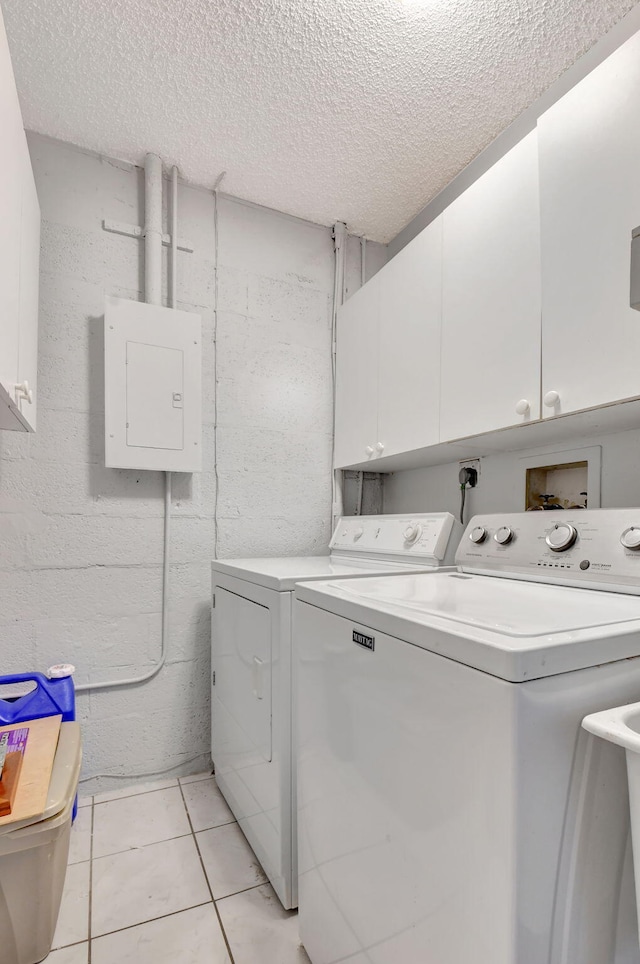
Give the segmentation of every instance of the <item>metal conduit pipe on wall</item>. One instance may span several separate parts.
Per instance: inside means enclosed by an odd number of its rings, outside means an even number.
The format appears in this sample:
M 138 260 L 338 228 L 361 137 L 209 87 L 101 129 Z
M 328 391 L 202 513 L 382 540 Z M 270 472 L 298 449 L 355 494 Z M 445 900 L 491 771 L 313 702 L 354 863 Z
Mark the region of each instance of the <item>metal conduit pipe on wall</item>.
M 163 240 L 162 223 L 163 168 L 161 159 L 156 155 L 148 153 L 145 159 L 145 224 L 144 229 L 145 251 L 145 302 L 159 306 L 162 302 L 162 246 Z M 170 552 L 171 536 L 171 473 L 167 472 L 165 476 L 164 511 L 162 610 L 161 649 L 160 660 L 152 670 L 145 674 L 128 679 L 103 681 L 77 685 L 77 693 L 143 684 L 156 677 L 166 663 L 168 636 Z M 172 170 L 171 231 L 171 249 L 169 286 L 172 307 L 175 307 L 176 295 L 177 215 L 177 167 Z

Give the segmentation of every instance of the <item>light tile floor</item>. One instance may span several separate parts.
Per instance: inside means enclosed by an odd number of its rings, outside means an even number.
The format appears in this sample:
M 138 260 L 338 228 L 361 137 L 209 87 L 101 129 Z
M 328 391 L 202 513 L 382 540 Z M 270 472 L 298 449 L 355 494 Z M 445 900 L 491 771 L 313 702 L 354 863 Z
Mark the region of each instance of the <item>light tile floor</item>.
M 210 774 L 202 774 L 176 780 L 164 780 L 82 799 L 71 837 L 69 864 L 59 919 L 48 964 L 270 964 L 310 964 L 299 940 L 296 912 L 284 911 Z

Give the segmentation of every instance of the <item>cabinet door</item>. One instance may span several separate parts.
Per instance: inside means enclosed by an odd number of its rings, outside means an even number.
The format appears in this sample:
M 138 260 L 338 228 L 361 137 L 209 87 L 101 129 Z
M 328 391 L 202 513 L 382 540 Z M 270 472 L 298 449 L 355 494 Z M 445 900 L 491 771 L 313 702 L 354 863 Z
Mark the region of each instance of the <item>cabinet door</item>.
M 18 377 L 19 333 L 19 278 L 22 175 L 23 167 L 21 160 L 24 136 L 18 99 L 13 76 L 7 41 L 0 12 L 0 382 L 12 399 Z
M 21 413 L 26 419 L 33 432 L 36 428 L 37 394 L 37 358 L 38 336 L 40 235 L 41 214 L 27 144 L 23 137 L 23 184 L 21 212 L 20 257 L 19 326 L 18 383 L 28 382 L 31 401 L 23 397 L 19 402 Z
M 443 212 L 443 302 L 441 392 L 441 441 L 482 433 L 539 417 L 540 353 L 540 255 L 537 139 L 535 132 L 528 135 Z M 516 407 L 522 399 L 528 403 L 529 409 L 520 415 Z
M 442 284 L 442 217 L 439 217 L 383 268 L 378 275 L 380 286 L 380 308 L 378 402 L 378 444 L 385 447 L 377 455 L 390 455 L 436 444 L 439 440 L 440 355 Z
M 378 357 L 379 305 L 380 290 L 379 278 L 377 274 L 344 304 L 338 312 L 337 332 L 336 367 L 335 467 L 339 468 L 364 461 L 374 456 L 377 437 Z
M 543 312 L 543 393 L 558 392 L 559 400 L 555 407 L 543 406 L 545 416 L 572 411 L 639 395 L 640 314 L 629 307 L 630 238 L 632 230 L 640 221 L 640 36 L 636 34 L 539 119 Z

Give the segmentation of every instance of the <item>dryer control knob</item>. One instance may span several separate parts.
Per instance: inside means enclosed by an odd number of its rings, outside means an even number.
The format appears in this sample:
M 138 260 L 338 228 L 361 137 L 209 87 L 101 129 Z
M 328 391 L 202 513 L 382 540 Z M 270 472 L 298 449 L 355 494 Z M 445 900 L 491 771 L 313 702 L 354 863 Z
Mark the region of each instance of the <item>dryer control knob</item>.
M 500 545 L 507 545 L 514 539 L 514 531 L 508 526 L 501 526 L 496 532 L 494 536 L 495 541 Z
M 381 442 L 377 442 L 375 447 L 377 452 L 380 454 L 384 451 L 385 445 Z
M 631 526 L 624 531 L 619 540 L 624 548 L 632 550 L 640 550 L 640 527 Z
M 531 408 L 530 402 L 526 399 L 520 399 L 516 405 L 516 414 L 523 416 L 529 413 Z
M 413 544 L 419 539 L 422 533 L 422 525 L 417 523 L 411 523 L 404 531 L 404 540 L 408 543 Z
M 558 392 L 551 390 L 545 394 L 543 398 L 543 402 L 546 407 L 553 408 L 557 405 L 560 400 L 560 396 Z
M 357 541 L 363 536 L 364 532 L 364 528 L 362 527 L 358 527 L 354 532 L 353 537 L 354 541 Z
M 577 529 L 572 525 L 568 523 L 557 523 L 551 530 L 546 537 L 546 543 L 552 551 L 559 552 L 567 550 L 574 545 L 578 536 Z
M 373 447 L 371 446 L 366 446 L 365 451 L 367 456 L 369 456 L 373 455 L 374 451 Z
M 483 525 L 474 527 L 469 536 L 470 540 L 475 544 L 481 544 L 486 540 L 487 536 L 487 530 Z

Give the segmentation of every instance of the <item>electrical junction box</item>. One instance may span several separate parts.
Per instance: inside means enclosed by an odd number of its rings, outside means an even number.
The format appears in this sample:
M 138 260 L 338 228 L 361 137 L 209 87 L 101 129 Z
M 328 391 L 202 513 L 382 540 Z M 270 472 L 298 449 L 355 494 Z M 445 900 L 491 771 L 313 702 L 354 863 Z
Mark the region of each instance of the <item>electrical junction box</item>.
M 630 303 L 631 307 L 640 311 L 640 227 L 636 227 L 632 232 L 631 255 Z
M 194 313 L 107 296 L 105 300 L 105 463 L 107 467 L 191 473 L 202 470 L 201 439 L 201 317 Z

